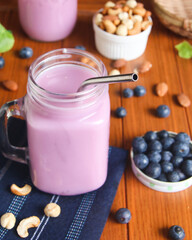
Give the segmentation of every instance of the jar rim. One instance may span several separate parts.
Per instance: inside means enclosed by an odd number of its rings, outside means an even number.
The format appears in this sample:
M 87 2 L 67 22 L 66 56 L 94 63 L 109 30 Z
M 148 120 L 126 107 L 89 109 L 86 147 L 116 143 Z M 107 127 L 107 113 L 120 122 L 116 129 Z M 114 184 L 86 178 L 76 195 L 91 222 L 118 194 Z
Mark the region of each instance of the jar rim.
M 45 97 L 49 96 L 49 99 L 55 99 L 55 101 L 65 101 L 70 102 L 75 100 L 73 99 L 80 100 L 85 99 L 88 97 L 86 96 L 91 96 L 98 92 L 101 92 L 104 88 L 104 86 L 100 85 L 96 85 L 89 89 L 74 93 L 58 93 L 49 91 L 42 87 L 38 85 L 39 84 L 35 81 L 34 72 L 33 74 L 34 69 L 35 69 L 46 60 L 51 59 L 57 58 L 60 56 L 64 57 L 65 53 L 66 55 L 66 59 L 73 55 L 78 55 L 82 57 L 86 57 L 90 59 L 95 62 L 98 67 L 99 67 L 101 71 L 100 75 L 98 69 L 97 71 L 99 76 L 103 76 L 107 75 L 107 71 L 104 64 L 103 63 L 100 59 L 91 53 L 83 50 L 72 48 L 59 48 L 61 49 L 56 49 L 45 53 L 41 55 L 35 60 L 32 63 L 29 68 L 28 75 L 29 76 L 28 80 L 28 84 L 32 90 L 34 90 L 39 96 L 47 98 Z M 92 67 L 92 71 L 97 70 Z M 86 68 L 86 64 L 82 64 L 85 66 Z M 78 63 L 76 62 L 74 61 L 74 63 Z

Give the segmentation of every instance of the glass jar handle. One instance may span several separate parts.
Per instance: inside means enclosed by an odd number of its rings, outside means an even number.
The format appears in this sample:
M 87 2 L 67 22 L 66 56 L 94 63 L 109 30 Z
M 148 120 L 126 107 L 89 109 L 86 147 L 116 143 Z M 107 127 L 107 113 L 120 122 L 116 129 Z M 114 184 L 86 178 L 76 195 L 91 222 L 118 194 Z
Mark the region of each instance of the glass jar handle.
M 3 155 L 7 158 L 18 162 L 27 164 L 27 161 L 28 151 L 27 147 L 18 147 L 14 146 L 9 142 L 8 133 L 8 121 L 10 117 L 16 116 L 20 116 L 25 117 L 24 110 L 23 112 L 24 101 L 24 97 L 6 103 L 1 107 L 0 112 L 0 148 Z

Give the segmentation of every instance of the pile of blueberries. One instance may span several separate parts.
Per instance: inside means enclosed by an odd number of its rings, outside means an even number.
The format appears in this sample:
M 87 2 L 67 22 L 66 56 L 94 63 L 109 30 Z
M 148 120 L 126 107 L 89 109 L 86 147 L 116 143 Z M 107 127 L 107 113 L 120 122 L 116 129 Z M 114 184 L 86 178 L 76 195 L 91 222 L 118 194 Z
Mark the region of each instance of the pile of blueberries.
M 186 179 L 192 176 L 192 152 L 190 148 L 190 138 L 187 133 L 181 132 L 175 135 L 169 134 L 169 131 L 164 130 L 157 132 L 153 131 L 149 131 L 142 137 L 135 137 L 133 140 L 132 145 L 134 153 L 133 159 L 137 167 L 147 175 L 152 178 L 162 181 L 167 182 L 178 182 Z

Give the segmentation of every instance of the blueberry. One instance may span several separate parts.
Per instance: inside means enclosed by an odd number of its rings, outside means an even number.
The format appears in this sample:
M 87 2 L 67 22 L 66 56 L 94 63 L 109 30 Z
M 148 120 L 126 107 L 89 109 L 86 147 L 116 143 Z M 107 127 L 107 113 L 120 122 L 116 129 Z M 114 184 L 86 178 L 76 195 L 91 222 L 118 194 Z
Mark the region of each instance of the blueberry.
M 185 233 L 183 228 L 177 225 L 172 225 L 174 226 L 170 227 L 168 232 L 169 236 L 172 240 L 183 240 L 185 236 Z
M 173 169 L 173 164 L 170 162 L 165 161 L 161 163 L 161 167 L 163 172 L 166 173 L 172 172 L 174 168 Z
M 151 141 L 148 145 L 148 150 L 151 151 L 161 151 L 162 149 L 162 145 L 160 141 L 156 140 L 155 141 Z
M 115 112 L 117 117 L 120 118 L 122 118 L 126 116 L 127 114 L 127 113 L 126 109 L 122 107 L 118 107 Z
M 185 174 L 179 169 L 175 169 L 175 173 L 176 171 L 179 175 L 180 180 L 179 181 L 185 180 L 187 178 Z
M 157 179 L 160 181 L 167 182 L 167 178 L 165 174 L 166 173 L 161 173 L 159 177 Z
M 180 177 L 178 172 L 174 170 L 175 171 L 170 172 L 167 174 L 167 178 L 169 182 L 176 182 L 180 181 Z
M 115 216 L 116 220 L 120 223 L 124 224 L 128 223 L 131 219 L 131 214 L 130 210 L 129 210 L 126 208 L 121 208 L 116 212 Z
M 144 139 L 148 142 L 152 141 L 157 139 L 157 133 L 153 131 L 149 131 L 145 133 L 147 134 L 144 135 Z
M 180 166 L 183 161 L 183 158 L 179 156 L 173 156 L 171 160 L 171 162 L 172 162 L 174 167 L 176 168 Z
M 176 142 L 174 143 L 173 143 L 172 147 L 172 151 L 173 155 L 183 157 L 187 156 L 190 151 L 190 149 L 189 144 L 182 142 Z
M 134 94 L 133 90 L 129 88 L 127 88 L 123 90 L 123 96 L 126 98 L 131 98 Z
M 166 105 L 161 105 L 159 106 L 158 106 L 156 110 L 157 112 L 157 116 L 161 118 L 165 118 L 169 116 L 170 114 L 170 108 Z
M 147 156 L 145 154 L 141 153 L 134 155 L 133 159 L 134 159 L 135 164 L 139 169 L 143 169 L 149 164 L 149 160 Z
M 182 164 L 181 165 L 181 169 L 184 174 L 189 177 L 191 177 L 192 175 L 192 160 L 188 159 L 189 160 L 184 160 Z
M 161 139 L 161 142 L 164 150 L 169 150 L 174 142 L 175 142 L 174 138 L 170 137 L 166 137 L 166 138 Z
M 157 134 L 160 139 L 169 137 L 169 135 L 168 131 L 164 130 L 160 131 L 157 133 Z
M 87 50 L 86 49 L 85 47 L 81 45 L 78 45 L 74 47 L 77 49 L 83 50 Z
M 147 156 L 150 162 L 159 163 L 161 160 L 161 154 L 157 151 L 152 151 L 148 153 Z
M 0 57 L 0 69 L 2 69 L 4 67 L 5 63 L 5 61 L 3 57 L 1 55 Z
M 190 138 L 189 135 L 183 132 L 181 132 L 177 134 L 175 138 L 176 141 L 188 143 L 190 142 Z
M 143 140 L 145 139 L 141 137 L 138 137 L 134 138 L 132 143 L 133 149 L 134 151 L 138 153 L 142 153 L 146 151 L 147 149 L 147 144 L 145 140 Z
M 33 52 L 32 48 L 28 47 L 25 47 L 21 49 L 19 53 L 20 58 L 26 59 L 32 57 L 33 53 Z
M 187 159 L 192 159 L 192 152 L 190 152 L 187 154 L 188 155 L 183 158 Z
M 145 174 L 149 176 L 150 177 L 155 178 L 155 179 L 159 177 L 161 173 L 161 167 L 159 163 L 149 163 L 146 169 L 145 170 Z
M 134 95 L 138 97 L 143 96 L 146 94 L 146 88 L 143 86 L 137 86 L 134 90 Z
M 162 161 L 170 161 L 173 156 L 173 154 L 169 151 L 162 151 L 161 154 Z

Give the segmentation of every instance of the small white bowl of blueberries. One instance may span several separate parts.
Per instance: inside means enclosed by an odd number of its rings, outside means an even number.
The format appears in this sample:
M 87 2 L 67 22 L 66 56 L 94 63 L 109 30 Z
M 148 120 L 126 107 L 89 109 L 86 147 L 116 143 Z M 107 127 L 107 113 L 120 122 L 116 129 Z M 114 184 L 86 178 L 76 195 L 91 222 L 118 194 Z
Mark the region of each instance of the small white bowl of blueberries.
M 144 134 L 144 136 L 135 137 L 132 142 L 132 147 L 130 152 L 131 158 L 132 169 L 135 175 L 143 184 L 152 189 L 162 192 L 177 192 L 186 189 L 192 185 L 192 143 L 190 138 L 188 134 L 183 132 L 177 133 L 164 130 L 160 131 L 149 131 Z

